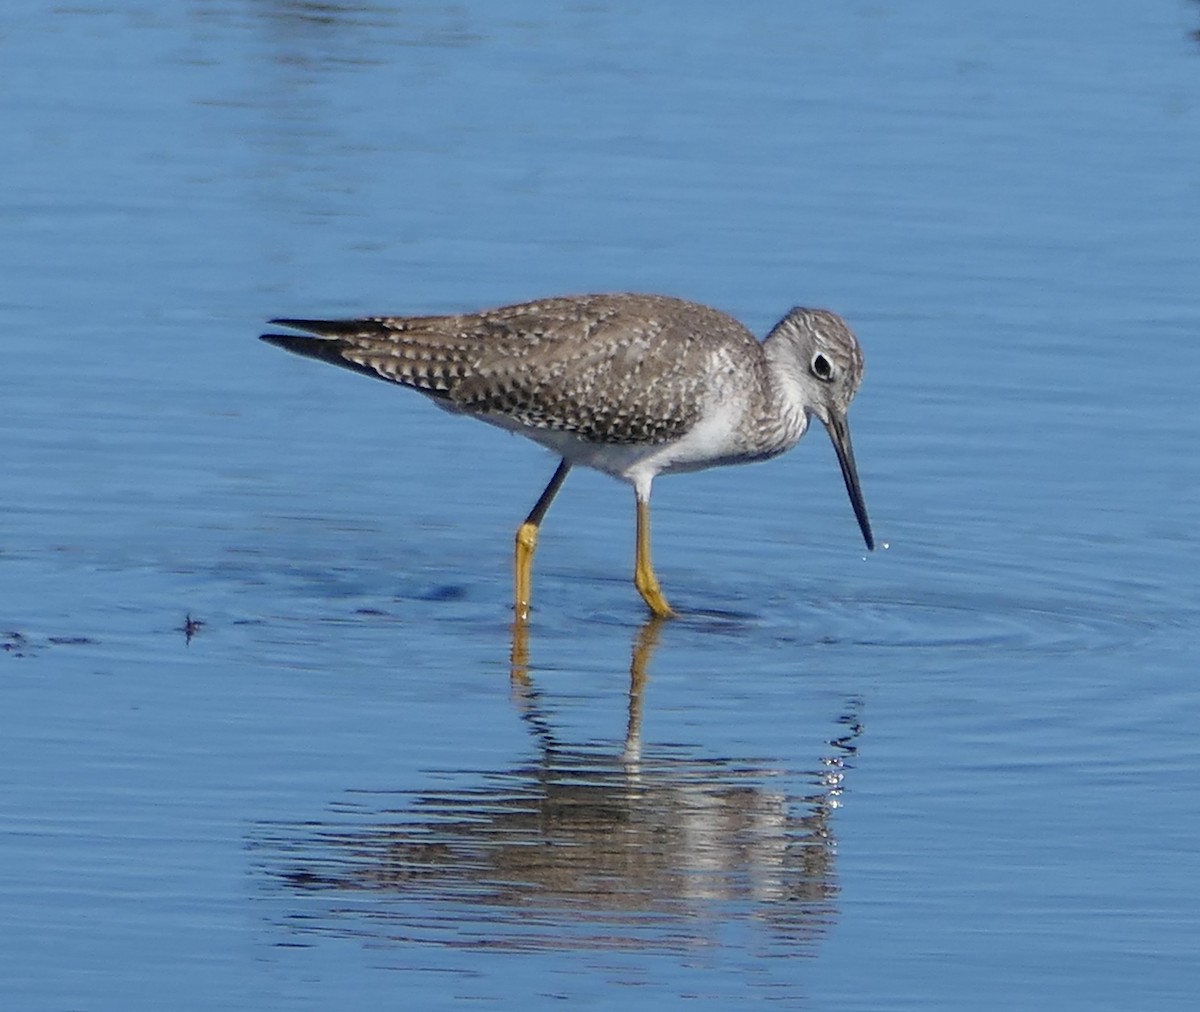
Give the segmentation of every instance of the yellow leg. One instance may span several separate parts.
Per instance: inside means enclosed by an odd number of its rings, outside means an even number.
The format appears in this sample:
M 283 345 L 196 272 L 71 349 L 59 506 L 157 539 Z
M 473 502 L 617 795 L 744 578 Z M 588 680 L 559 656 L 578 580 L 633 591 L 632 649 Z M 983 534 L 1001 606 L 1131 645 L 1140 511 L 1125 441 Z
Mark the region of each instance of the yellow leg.
M 560 463 L 550 481 L 526 519 L 517 530 L 515 540 L 514 565 L 514 611 L 516 623 L 527 622 L 531 601 L 532 563 L 537 543 L 540 523 L 572 466 L 564 459 Z
M 517 530 L 515 540 L 514 569 L 514 609 L 516 621 L 522 624 L 527 620 L 530 608 L 533 557 L 536 549 L 539 527 L 535 524 L 526 520 Z
M 650 525 L 649 502 L 639 496 L 637 500 L 637 527 L 634 583 L 641 596 L 654 615 L 660 618 L 674 617 L 676 614 L 665 599 L 651 561 L 650 544 Z

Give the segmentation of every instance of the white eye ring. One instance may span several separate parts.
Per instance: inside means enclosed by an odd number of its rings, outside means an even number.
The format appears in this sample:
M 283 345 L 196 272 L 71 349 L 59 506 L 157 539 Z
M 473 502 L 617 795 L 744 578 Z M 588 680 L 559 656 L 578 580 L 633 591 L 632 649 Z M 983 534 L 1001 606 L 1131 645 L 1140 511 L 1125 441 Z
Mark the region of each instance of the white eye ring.
M 810 370 L 815 377 L 824 382 L 831 382 L 834 377 L 834 372 L 833 367 L 829 359 L 822 353 L 819 352 L 814 355 L 810 366 Z

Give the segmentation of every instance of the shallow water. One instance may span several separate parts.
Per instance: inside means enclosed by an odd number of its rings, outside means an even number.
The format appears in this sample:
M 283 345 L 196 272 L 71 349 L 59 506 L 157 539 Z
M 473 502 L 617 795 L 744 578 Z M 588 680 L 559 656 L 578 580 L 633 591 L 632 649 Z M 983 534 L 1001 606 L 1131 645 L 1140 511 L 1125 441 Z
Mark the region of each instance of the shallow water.
M 11 14 L 0 70 L 9 98 L 0 211 L 0 303 L 6 352 L 0 439 L 0 996 L 6 1009 L 529 1006 L 712 1007 L 759 1001 L 814 1009 L 1190 1008 L 1200 984 L 1200 770 L 1195 523 L 1199 494 L 1195 242 L 1200 230 L 1200 11 L 1193 3 L 778 5 L 678 16 L 634 6 L 191 3 L 168 8 L 126 0 Z M 282 354 L 254 340 L 268 316 L 450 311 L 579 290 L 659 290 L 720 305 L 762 333 L 794 302 L 837 308 L 863 341 L 868 377 L 851 413 L 859 470 L 882 549 L 865 558 L 830 447 L 820 431 L 772 463 L 663 480 L 655 488 L 655 562 L 681 620 L 649 625 L 630 582 L 632 495 L 604 477 L 573 472 L 541 533 L 530 634 L 515 641 L 509 626 L 511 533 L 554 468 L 545 452 L 384 386 Z

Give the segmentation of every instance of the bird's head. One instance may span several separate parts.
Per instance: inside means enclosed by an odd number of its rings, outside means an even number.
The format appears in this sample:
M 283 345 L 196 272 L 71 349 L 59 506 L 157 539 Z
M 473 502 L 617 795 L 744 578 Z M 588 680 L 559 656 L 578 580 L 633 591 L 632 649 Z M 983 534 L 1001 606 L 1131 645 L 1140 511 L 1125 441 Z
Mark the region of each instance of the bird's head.
M 856 468 L 847 417 L 848 408 L 860 385 L 864 370 L 863 354 L 855 336 L 839 316 L 826 310 L 795 307 L 773 329 L 767 340 L 769 346 L 786 349 L 786 353 L 773 356 L 785 369 L 789 380 L 799 390 L 805 411 L 819 419 L 828 431 L 836 452 L 850 500 L 867 548 L 874 549 L 874 541 Z

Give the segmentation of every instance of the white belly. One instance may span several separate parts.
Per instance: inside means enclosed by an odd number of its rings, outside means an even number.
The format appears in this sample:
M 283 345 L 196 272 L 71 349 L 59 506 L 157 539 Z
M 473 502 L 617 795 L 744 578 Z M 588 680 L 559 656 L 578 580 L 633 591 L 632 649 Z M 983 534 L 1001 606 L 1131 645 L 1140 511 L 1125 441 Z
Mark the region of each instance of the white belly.
M 656 475 L 700 470 L 712 467 L 765 459 L 792 447 L 807 427 L 807 417 L 801 412 L 785 443 L 749 454 L 736 433 L 742 419 L 745 404 L 739 399 L 731 398 L 704 413 L 700 422 L 682 437 L 671 442 L 656 444 L 605 444 L 586 441 L 566 432 L 528 427 L 504 416 L 476 416 L 497 426 L 524 436 L 548 448 L 574 465 L 588 467 L 639 487 L 647 487 Z

